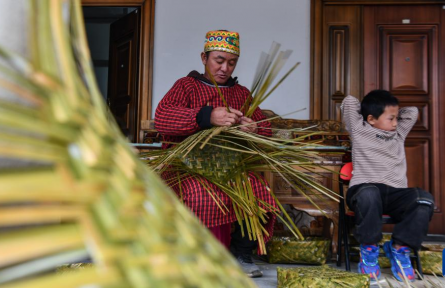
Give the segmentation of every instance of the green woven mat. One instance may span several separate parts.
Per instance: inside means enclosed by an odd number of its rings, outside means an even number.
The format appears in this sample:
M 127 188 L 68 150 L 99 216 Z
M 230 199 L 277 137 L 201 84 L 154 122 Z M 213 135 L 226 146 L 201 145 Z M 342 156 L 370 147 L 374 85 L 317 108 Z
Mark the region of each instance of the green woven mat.
M 323 287 L 327 288 L 336 287 L 346 287 L 355 288 L 370 287 L 370 279 L 368 275 L 359 274 L 342 270 L 338 270 L 325 265 L 321 266 L 315 267 L 284 268 L 277 267 L 278 288 L 309 287 Z
M 325 264 L 326 262 L 330 244 L 330 240 L 316 237 L 309 237 L 304 240 L 299 240 L 294 237 L 280 237 L 274 236 L 266 245 L 269 264 L 270 263 L 289 263 L 312 264 Z

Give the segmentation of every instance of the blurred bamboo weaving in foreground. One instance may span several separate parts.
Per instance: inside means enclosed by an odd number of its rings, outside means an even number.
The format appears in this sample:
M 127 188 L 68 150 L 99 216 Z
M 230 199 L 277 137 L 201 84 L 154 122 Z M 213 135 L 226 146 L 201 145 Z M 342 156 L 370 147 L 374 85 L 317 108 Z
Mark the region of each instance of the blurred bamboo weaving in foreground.
M 252 287 L 252 283 L 242 272 L 227 252 L 195 218 L 190 214 L 156 175 L 137 159 L 114 123 L 109 124 L 106 109 L 94 79 L 84 32 L 80 1 L 41 0 L 28 2 L 32 16 L 30 27 L 32 59 L 28 61 L 2 49 L 0 53 L 4 61 L 0 66 L 0 85 L 14 95 L 13 99 L 0 96 L 0 272 L 0 287 L 77 287 L 91 285 L 106 287 Z M 92 259 L 93 266 L 71 273 L 55 274 L 58 265 Z

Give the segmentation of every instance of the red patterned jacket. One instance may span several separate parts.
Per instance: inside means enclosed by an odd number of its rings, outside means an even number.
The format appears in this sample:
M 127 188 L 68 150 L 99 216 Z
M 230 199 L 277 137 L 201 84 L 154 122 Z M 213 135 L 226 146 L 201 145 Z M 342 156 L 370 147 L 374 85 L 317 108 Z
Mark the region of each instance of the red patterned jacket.
M 166 142 L 180 142 L 190 135 L 202 129 L 197 122 L 197 115 L 204 106 L 223 107 L 224 105 L 215 87 L 201 74 L 193 70 L 188 76 L 178 80 L 159 103 L 155 113 L 155 127 L 161 134 Z M 234 222 L 236 218 L 229 197 L 214 185 L 209 183 L 214 190 L 229 209 L 229 213 L 223 213 L 199 181 L 192 177 L 181 182 L 183 201 L 208 228 Z M 224 96 L 229 107 L 240 110 L 245 101 L 249 96 L 249 90 L 237 83 L 236 79 L 231 78 L 226 86 L 218 86 Z M 257 197 L 276 207 L 275 203 L 270 194 L 257 178 L 251 173 L 251 182 Z M 262 128 L 270 128 L 270 123 L 266 121 L 258 124 L 258 134 L 271 136 L 271 130 Z M 259 107 L 253 114 L 251 118 L 255 121 L 266 119 Z M 271 236 L 275 219 L 273 215 L 266 226 Z M 173 190 L 179 195 L 179 187 L 173 186 Z M 169 178 L 168 171 L 163 177 Z M 167 148 L 169 144 L 164 144 L 163 149 Z

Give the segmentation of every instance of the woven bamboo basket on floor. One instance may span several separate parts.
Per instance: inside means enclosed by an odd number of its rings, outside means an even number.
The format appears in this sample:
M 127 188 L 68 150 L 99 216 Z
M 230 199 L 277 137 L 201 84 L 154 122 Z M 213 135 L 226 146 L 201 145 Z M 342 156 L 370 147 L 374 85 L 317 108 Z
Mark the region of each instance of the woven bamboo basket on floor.
M 445 244 L 423 244 L 422 249 L 419 253 L 423 273 L 433 275 L 443 275 L 442 266 L 443 268 L 443 263 L 442 252 L 445 248 Z
M 290 236 L 275 236 L 266 244 L 267 250 L 268 262 L 271 263 L 318 264 L 325 264 L 327 259 L 330 245 L 330 239 L 326 239 L 314 237 L 307 237 L 303 240 Z
M 368 275 L 354 273 L 335 269 L 325 265 L 317 267 L 310 267 L 288 268 L 277 267 L 278 288 L 300 288 L 313 287 L 336 288 L 340 287 L 361 288 L 370 287 L 370 279 Z

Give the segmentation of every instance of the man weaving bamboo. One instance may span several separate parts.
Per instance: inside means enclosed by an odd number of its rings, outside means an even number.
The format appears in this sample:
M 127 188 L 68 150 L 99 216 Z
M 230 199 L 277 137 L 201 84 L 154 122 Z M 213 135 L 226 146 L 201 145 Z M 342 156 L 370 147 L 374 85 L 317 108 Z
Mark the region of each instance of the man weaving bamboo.
M 208 129 L 215 126 L 227 126 L 253 124 L 238 128 L 249 132 L 271 137 L 270 123 L 266 121 L 255 123 L 266 118 L 258 107 L 251 118 L 243 117 L 242 106 L 251 94 L 248 89 L 238 84 L 237 79 L 231 77 L 236 66 L 240 54 L 238 33 L 221 30 L 207 32 L 205 41 L 204 50 L 201 54 L 201 59 L 205 69 L 204 74 L 194 71 L 177 81 L 160 102 L 155 112 L 155 128 L 162 134 L 164 141 L 163 148 L 166 149 L 174 143 L 179 143 L 189 136 L 203 129 Z M 184 204 L 189 207 L 201 221 L 214 235 L 221 243 L 231 250 L 240 263 L 247 275 L 251 277 L 259 277 L 263 274 L 253 262 L 251 257 L 252 251 L 256 246 L 256 242 L 241 236 L 240 226 L 236 223 L 234 232 L 231 234 L 232 223 L 237 219 L 229 197 L 215 185 L 202 178 L 189 177 L 178 184 L 171 185 L 173 189 L 182 199 Z M 275 202 L 261 180 L 251 173 L 250 180 L 256 197 L 276 208 Z M 265 241 L 272 235 L 275 216 L 268 212 L 269 218 L 265 228 L 269 234 Z M 211 80 L 212 76 L 226 100 L 229 110 L 225 107 L 216 87 Z M 226 213 L 218 206 L 213 197 L 220 200 L 230 210 Z M 167 171 L 162 175 L 165 180 L 175 177 L 173 171 Z M 258 204 L 265 209 L 269 209 L 262 204 Z M 209 187 L 212 192 L 214 196 L 208 191 Z

